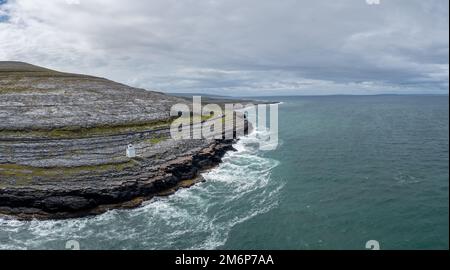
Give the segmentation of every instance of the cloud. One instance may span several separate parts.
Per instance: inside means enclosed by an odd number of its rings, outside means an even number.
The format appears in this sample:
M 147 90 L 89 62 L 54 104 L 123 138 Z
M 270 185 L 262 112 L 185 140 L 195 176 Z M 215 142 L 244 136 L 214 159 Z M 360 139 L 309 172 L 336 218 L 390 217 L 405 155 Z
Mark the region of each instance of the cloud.
M 368 5 L 365 0 L 349 0 L 335 1 L 323 0 L 311 1 L 287 0 L 283 1 L 253 0 L 242 1 L 232 0 L 184 0 L 125 1 L 119 0 L 48 0 L 44 1 L 22 0 L 11 0 L 0 6 L 0 15 L 8 18 L 0 22 L 0 60 L 20 60 L 67 71 L 97 75 L 144 88 L 173 92 L 204 92 L 235 95 L 410 93 L 448 93 L 449 46 L 448 21 L 448 0 L 386 0 L 377 5 Z

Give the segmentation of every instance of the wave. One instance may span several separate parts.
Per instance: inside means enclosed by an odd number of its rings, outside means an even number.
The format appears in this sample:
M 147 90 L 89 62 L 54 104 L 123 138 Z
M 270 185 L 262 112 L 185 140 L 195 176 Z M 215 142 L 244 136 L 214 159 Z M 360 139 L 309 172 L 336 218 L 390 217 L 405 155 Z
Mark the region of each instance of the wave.
M 0 220 L 0 249 L 64 249 L 66 241 L 73 240 L 79 241 L 81 248 L 88 249 L 215 249 L 225 244 L 233 227 L 255 216 L 266 212 L 276 207 L 283 182 L 271 178 L 271 170 L 279 165 L 278 161 L 263 156 L 257 148 L 265 132 L 257 131 L 241 139 L 234 146 L 237 151 L 227 153 L 218 167 L 202 175 L 207 180 L 188 189 L 183 189 L 168 197 L 155 198 L 147 202 L 140 208 L 129 210 L 112 210 L 99 216 L 67 220 L 49 221 L 32 221 Z

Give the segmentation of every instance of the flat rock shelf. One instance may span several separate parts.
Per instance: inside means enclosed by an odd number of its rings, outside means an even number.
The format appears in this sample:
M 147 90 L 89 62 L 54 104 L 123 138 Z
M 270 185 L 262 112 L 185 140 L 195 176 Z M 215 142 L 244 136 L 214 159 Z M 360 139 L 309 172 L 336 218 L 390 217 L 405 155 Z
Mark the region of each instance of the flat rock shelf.
M 177 103 L 186 103 L 186 100 L 161 93 L 134 88 L 97 77 L 59 72 L 19 62 L 0 62 L 0 215 L 21 219 L 51 219 L 70 218 L 103 213 L 109 209 L 135 207 L 153 196 L 171 194 L 179 188 L 189 186 L 199 180 L 199 173 L 218 164 L 225 153 L 233 149 L 234 139 L 203 140 L 174 140 L 170 138 L 169 127 L 172 119 L 169 114 L 171 106 Z M 126 146 L 132 143 L 136 150 L 136 157 L 130 158 L 125 155 Z M 250 124 L 246 123 L 242 128 L 239 132 L 247 132 Z M 233 127 L 235 134 L 239 128 Z

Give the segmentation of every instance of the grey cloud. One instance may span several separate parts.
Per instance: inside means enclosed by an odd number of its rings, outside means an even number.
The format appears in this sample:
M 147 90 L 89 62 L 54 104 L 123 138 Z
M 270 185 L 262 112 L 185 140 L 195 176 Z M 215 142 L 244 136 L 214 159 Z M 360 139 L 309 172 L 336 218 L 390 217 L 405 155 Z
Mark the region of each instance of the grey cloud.
M 381 0 L 381 5 L 366 5 L 365 0 L 315 1 L 287 0 L 283 1 L 255 0 L 240 1 L 198 0 L 177 1 L 173 0 L 141 1 L 97 0 L 81 1 L 80 5 L 68 5 L 65 0 L 34 1 L 30 0 L 9 1 L 7 10 L 10 22 L 0 23 L 0 58 L 28 61 L 70 71 L 94 74 L 142 87 L 173 92 L 182 91 L 224 93 L 235 95 L 269 94 L 392 93 L 448 93 L 448 0 Z

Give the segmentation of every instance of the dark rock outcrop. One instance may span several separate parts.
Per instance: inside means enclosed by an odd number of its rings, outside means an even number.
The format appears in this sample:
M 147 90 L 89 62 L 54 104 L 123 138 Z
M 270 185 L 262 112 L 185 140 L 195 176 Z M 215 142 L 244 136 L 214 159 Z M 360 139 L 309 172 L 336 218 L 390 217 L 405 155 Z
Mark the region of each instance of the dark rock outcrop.
M 196 178 L 200 172 L 210 168 L 218 164 L 225 153 L 233 149 L 231 145 L 232 141 L 223 140 L 206 143 L 191 151 L 178 155 L 172 160 L 159 159 L 157 164 L 152 164 L 143 160 L 143 164 L 137 168 L 119 173 L 108 172 L 100 176 L 88 176 L 84 179 L 60 179 L 65 185 L 33 185 L 26 187 L 15 188 L 13 187 L 0 189 L 0 213 L 11 215 L 24 219 L 33 218 L 68 218 L 100 213 L 107 209 L 129 205 L 130 201 L 137 198 L 147 199 L 160 193 L 174 188 L 182 181 Z

